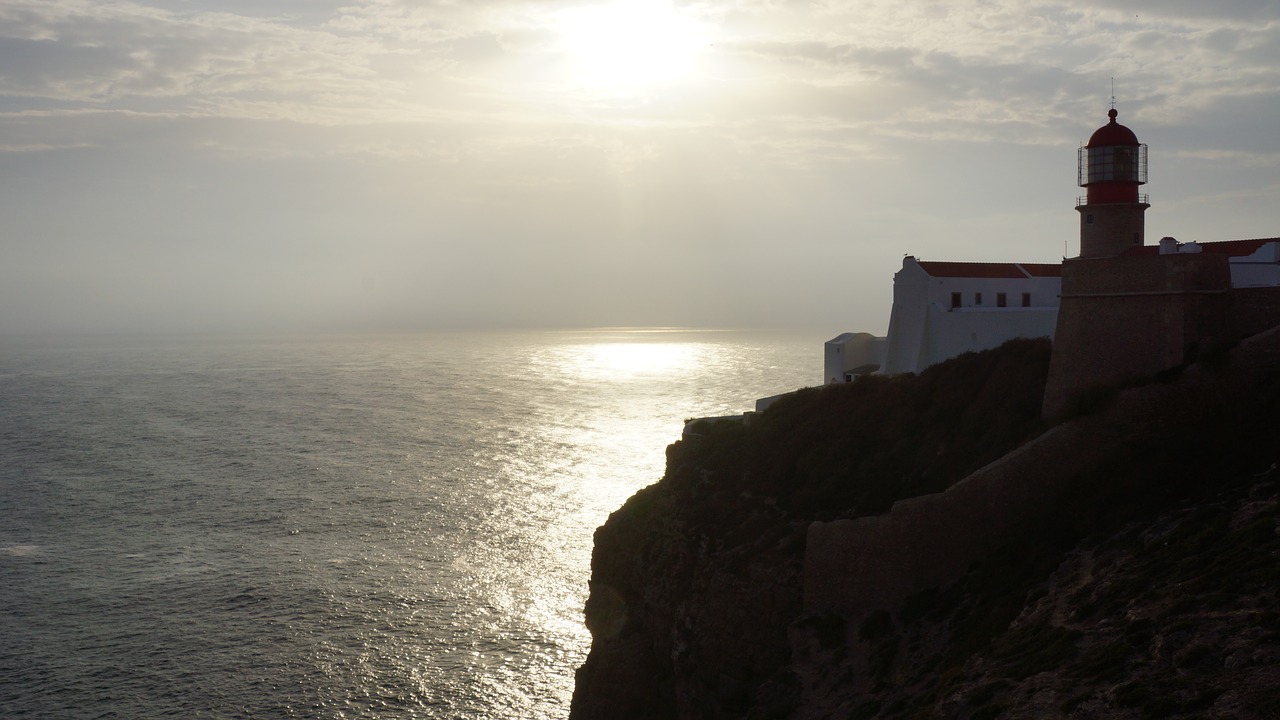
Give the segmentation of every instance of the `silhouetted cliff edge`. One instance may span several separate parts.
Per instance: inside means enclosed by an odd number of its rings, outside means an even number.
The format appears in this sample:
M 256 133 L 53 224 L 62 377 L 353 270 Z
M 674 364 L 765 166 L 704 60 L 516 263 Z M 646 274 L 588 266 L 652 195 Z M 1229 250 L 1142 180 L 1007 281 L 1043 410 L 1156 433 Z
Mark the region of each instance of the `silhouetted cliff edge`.
M 777 403 L 747 426 L 717 422 L 669 448 L 667 472 L 660 482 L 637 493 L 597 531 L 586 617 L 594 645 L 578 675 L 571 716 L 574 720 L 691 718 L 1106 717 L 1280 717 L 1280 546 L 1275 465 L 1280 431 L 1280 337 L 1274 330 L 1136 388 L 1084 398 L 1077 418 L 1050 429 L 1037 419 L 1050 350 L 1046 342 L 1016 341 L 994 351 L 966 355 L 913 377 L 865 378 L 854 384 L 804 390 Z

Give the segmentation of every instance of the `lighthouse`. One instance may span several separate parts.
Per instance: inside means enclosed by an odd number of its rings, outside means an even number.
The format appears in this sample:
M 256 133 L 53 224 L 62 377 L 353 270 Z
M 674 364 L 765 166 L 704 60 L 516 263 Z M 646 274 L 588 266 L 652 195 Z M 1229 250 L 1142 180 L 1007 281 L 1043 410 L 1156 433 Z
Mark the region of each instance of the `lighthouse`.
M 1161 372 L 1189 362 L 1201 344 L 1221 339 L 1229 330 L 1225 321 L 1231 281 L 1227 255 L 1212 253 L 1186 253 L 1160 254 L 1144 246 L 1144 215 L 1149 205 L 1147 196 L 1139 192 L 1147 179 L 1147 153 L 1132 130 L 1116 122 L 1117 110 L 1109 110 L 1109 123 L 1096 130 L 1078 153 L 1078 179 L 1086 194 L 1077 201 L 1080 223 L 1080 256 L 1063 261 L 1060 300 L 1043 410 L 1046 417 L 1059 418 L 1071 412 L 1083 398 L 1128 384 L 1147 382 Z
M 1080 215 L 1080 258 L 1099 258 L 1112 257 L 1144 244 L 1144 214 L 1149 205 L 1147 196 L 1138 191 L 1147 180 L 1147 146 L 1140 143 L 1133 131 L 1117 122 L 1117 111 L 1113 108 L 1108 112 L 1109 122 L 1094 132 L 1087 144 L 1078 150 L 1078 185 L 1086 189 L 1086 195 L 1078 199 L 1076 208 Z
M 1096 130 L 1077 154 L 1078 183 L 1087 193 L 1076 201 L 1080 222 L 1080 256 L 1063 260 L 1060 301 L 1043 409 L 1046 417 L 1057 418 L 1072 411 L 1079 398 L 1143 378 L 1183 361 L 1183 288 L 1171 284 L 1170 264 L 1192 262 L 1203 258 L 1142 255 L 1147 197 L 1139 192 L 1146 179 L 1146 148 L 1129 128 L 1118 123 L 1115 107 L 1108 112 L 1109 122 Z

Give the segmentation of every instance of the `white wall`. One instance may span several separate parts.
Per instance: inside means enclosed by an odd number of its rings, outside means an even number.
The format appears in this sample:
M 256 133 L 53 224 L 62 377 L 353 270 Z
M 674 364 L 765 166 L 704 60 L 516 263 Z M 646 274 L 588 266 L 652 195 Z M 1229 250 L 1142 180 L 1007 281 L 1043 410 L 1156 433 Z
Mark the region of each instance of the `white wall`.
M 904 267 L 894 276 L 893 301 L 887 338 L 885 359 L 881 372 L 888 374 L 915 372 L 922 352 L 927 330 L 927 310 L 931 291 L 929 277 L 912 257 L 904 259 Z
M 931 365 L 965 352 L 991 349 L 1015 337 L 1052 337 L 1055 329 L 1061 282 L 1059 277 L 1001 278 L 937 278 L 929 276 L 914 258 L 908 257 L 894 279 L 894 299 L 882 373 L 918 372 Z M 1022 308 L 1023 292 L 1030 292 L 1032 307 Z M 951 308 L 953 292 L 961 293 L 960 307 Z M 997 293 L 1006 293 L 1006 307 L 997 307 Z M 976 293 L 983 295 L 981 305 L 976 302 Z
M 846 373 L 864 366 L 874 366 L 876 371 L 883 365 L 886 342 L 886 338 L 873 336 L 868 333 L 844 333 L 824 344 L 824 384 L 838 383 L 847 381 Z
M 992 349 L 1013 338 L 1052 337 L 1056 326 L 1058 307 L 982 309 L 945 309 L 932 304 L 929 309 L 928 339 L 917 371 L 965 352 Z
M 1243 257 L 1234 257 L 1230 259 L 1230 266 L 1232 287 L 1269 287 L 1280 286 L 1280 243 L 1267 243 L 1251 255 Z

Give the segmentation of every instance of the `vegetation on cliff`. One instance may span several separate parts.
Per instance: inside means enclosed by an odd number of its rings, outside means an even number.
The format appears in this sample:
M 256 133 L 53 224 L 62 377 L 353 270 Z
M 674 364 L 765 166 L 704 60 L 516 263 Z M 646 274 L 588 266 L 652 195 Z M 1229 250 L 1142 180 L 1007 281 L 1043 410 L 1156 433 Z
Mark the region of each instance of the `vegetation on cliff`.
M 707 423 L 697 437 L 671 445 L 663 481 L 638 493 L 597 532 L 587 622 L 594 639 L 591 655 L 579 672 L 572 713 L 574 719 L 944 717 L 1275 717 L 1278 703 L 1276 608 L 1280 557 L 1276 504 L 1276 414 L 1257 414 L 1197 430 L 1194 443 L 1175 436 L 1162 445 L 1136 445 L 1111 468 L 1082 484 L 1080 498 L 1062 507 L 1060 520 L 973 567 L 959 583 L 910 597 L 902 606 L 859 618 L 804 613 L 801 575 L 806 529 L 811 521 L 882 513 L 897 499 L 940 491 L 1042 432 L 1038 414 L 1050 350 L 1045 342 L 1016 341 L 994 351 L 963 356 L 915 376 L 864 379 L 850 385 L 811 389 L 786 397 L 749 424 Z
M 1019 339 L 984 353 L 968 353 L 916 375 L 864 376 L 855 383 L 805 389 L 782 398 L 747 427 L 722 422 L 704 429 L 708 437 L 701 442 L 679 443 L 672 448 L 671 460 L 713 471 L 721 493 L 751 492 L 769 496 L 793 518 L 808 520 L 882 513 L 896 500 L 942 490 L 982 466 L 998 458 L 1043 429 L 1039 417 L 1050 350 L 1048 341 Z M 667 481 L 678 482 L 669 466 Z

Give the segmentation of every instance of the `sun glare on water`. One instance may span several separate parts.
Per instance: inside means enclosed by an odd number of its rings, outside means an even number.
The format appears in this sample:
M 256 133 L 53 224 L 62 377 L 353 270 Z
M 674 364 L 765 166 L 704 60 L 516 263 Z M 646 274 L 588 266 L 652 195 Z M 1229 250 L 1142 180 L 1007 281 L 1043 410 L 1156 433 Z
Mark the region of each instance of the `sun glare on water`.
M 565 345 L 562 351 L 546 361 L 558 371 L 576 380 L 618 382 L 686 375 L 702 368 L 708 359 L 709 346 L 703 342 L 690 342 L 679 339 L 649 339 L 644 334 L 626 331 L 608 332 L 590 331 L 600 337 L 588 336 L 590 341 Z
M 677 9 L 671 2 L 662 0 L 614 0 L 610 2 L 579 5 L 559 12 L 557 25 L 562 46 L 576 81 L 586 86 L 603 89 L 632 90 L 678 80 L 693 69 L 701 51 L 709 42 L 705 28 L 696 18 Z
M 697 345 L 682 343 L 659 343 L 611 342 L 584 346 L 576 366 L 579 375 L 618 380 L 639 376 L 664 375 L 690 369 L 697 361 Z

